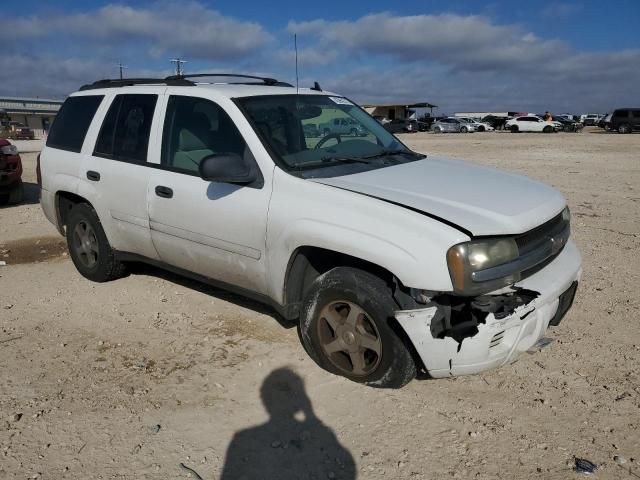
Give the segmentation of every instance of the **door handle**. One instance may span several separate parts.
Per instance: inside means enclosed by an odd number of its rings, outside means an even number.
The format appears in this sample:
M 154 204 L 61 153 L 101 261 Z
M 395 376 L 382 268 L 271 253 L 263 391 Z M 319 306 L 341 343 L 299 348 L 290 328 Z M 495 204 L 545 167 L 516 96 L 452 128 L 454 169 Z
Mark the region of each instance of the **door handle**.
M 171 188 L 164 186 L 156 186 L 155 188 L 155 192 L 157 196 L 164 198 L 172 198 L 173 196 L 173 191 Z
M 86 175 L 87 179 L 91 180 L 92 181 L 99 181 L 100 179 L 100 173 L 95 171 L 87 171 Z

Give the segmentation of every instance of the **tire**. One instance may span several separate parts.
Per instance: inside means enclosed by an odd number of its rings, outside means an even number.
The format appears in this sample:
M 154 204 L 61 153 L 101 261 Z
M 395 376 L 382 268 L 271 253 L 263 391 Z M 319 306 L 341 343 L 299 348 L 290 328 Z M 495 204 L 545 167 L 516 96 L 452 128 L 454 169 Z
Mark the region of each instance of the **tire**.
M 485 131 L 485 127 L 481 125 L 481 126 L 478 127 L 478 131 L 480 132 L 484 132 Z
M 325 136 L 331 133 L 329 129 L 325 128 L 323 131 L 324 136 Z
M 543 133 L 552 133 L 553 131 L 553 127 L 549 126 L 545 126 L 543 129 Z
M 394 300 L 390 289 L 382 279 L 362 270 L 346 267 L 336 267 L 317 278 L 309 288 L 304 299 L 299 327 L 301 340 L 309 356 L 323 369 L 358 383 L 380 388 L 399 388 L 410 382 L 417 375 L 416 365 L 408 348 L 400 336 L 396 334 L 391 325 L 397 305 Z
M 124 276 L 126 272 L 125 265 L 117 260 L 114 252 L 107 239 L 98 216 L 93 207 L 83 202 L 73 207 L 67 219 L 66 236 L 69 253 L 76 268 L 85 278 L 97 282 L 104 282 L 113 280 Z
M 468 133 L 469 130 L 468 129 L 466 126 L 464 126 L 460 128 L 460 133 Z
M 432 130 L 437 134 L 442 133 L 442 128 L 440 127 L 436 127 Z
M 519 131 L 519 129 L 517 125 L 512 125 L 510 128 L 511 133 L 518 133 Z
M 617 131 L 622 134 L 629 133 L 633 132 L 632 131 L 632 129 L 630 125 L 628 124 L 622 124 L 618 126 Z
M 8 204 L 13 205 L 19 204 L 23 200 L 24 192 L 24 188 L 23 183 L 20 179 L 12 188 L 9 193 L 7 201 Z
M 359 135 L 358 134 L 357 129 L 351 129 L 350 134 L 355 137 Z

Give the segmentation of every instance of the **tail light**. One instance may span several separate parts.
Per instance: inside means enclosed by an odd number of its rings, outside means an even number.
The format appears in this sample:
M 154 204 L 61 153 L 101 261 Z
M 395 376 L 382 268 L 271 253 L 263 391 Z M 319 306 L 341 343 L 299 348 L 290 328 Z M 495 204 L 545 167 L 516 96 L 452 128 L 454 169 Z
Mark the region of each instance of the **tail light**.
M 42 187 L 41 168 L 40 165 L 40 154 L 38 154 L 37 159 L 36 169 L 36 173 L 37 183 L 40 188 Z

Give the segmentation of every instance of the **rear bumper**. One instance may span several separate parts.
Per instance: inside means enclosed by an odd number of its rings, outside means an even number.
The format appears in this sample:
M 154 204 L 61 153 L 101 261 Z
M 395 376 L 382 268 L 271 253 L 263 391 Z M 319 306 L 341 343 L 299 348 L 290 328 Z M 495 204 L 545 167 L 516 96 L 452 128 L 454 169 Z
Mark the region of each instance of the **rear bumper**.
M 396 312 L 396 318 L 408 335 L 431 377 L 445 377 L 477 373 L 512 362 L 523 352 L 531 348 L 545 333 L 558 309 L 560 296 L 579 280 L 581 275 L 581 258 L 574 241 L 569 241 L 563 250 L 553 262 L 534 275 L 514 286 L 538 292 L 539 296 L 529 303 L 517 308 L 508 316 L 498 319 L 491 313 L 487 315 L 484 323 L 478 325 L 478 333 L 462 340 L 460 344 L 451 337 L 435 338 L 431 335 L 431 319 L 437 314 L 437 307 Z M 569 302 L 565 302 L 565 307 L 570 306 Z

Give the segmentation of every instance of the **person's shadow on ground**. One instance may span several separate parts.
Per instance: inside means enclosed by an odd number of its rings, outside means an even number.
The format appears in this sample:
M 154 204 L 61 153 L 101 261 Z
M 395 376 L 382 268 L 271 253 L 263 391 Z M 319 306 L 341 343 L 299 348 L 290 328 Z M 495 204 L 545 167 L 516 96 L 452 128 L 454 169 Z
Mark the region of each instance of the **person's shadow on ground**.
M 305 392 L 303 379 L 289 369 L 283 368 L 274 371 L 266 378 L 261 387 L 261 398 L 271 418 L 267 423 L 244 430 L 235 434 L 228 448 L 220 480 L 252 480 L 256 479 L 281 480 L 295 479 L 306 480 L 342 479 L 347 480 L 356 480 L 355 463 L 353 457 L 339 442 L 332 430 L 323 424 L 314 414 L 311 403 Z

